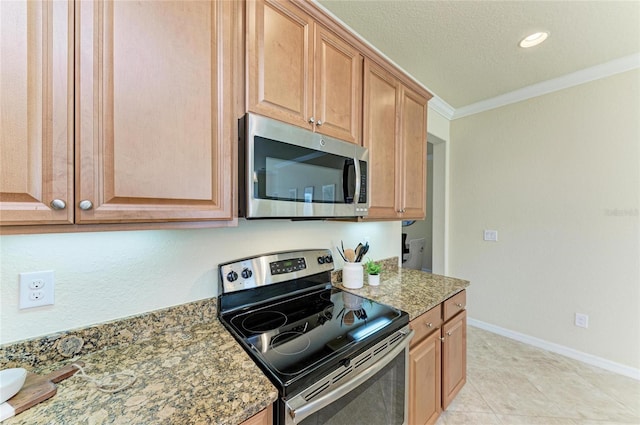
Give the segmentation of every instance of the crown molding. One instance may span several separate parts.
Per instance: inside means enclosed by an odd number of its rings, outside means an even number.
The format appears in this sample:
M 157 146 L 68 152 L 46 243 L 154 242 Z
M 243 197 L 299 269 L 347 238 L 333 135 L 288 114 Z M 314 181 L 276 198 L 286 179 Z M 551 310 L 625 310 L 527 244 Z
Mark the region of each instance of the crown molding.
M 498 96 L 468 105 L 454 110 L 450 119 L 453 120 L 497 108 L 579 85 L 638 68 L 640 68 L 640 53 L 624 57 L 549 80 L 535 84 Z
M 450 105 L 440 98 L 435 95 L 429 100 L 428 104 L 430 108 L 441 115 L 448 120 L 451 121 L 453 118 L 456 110 Z

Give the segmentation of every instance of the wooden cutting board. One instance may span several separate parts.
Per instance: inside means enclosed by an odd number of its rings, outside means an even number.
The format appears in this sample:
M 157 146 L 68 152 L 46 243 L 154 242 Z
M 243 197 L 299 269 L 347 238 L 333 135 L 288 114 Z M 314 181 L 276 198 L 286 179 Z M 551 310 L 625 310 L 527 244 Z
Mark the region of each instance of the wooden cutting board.
M 75 374 L 79 369 L 69 365 L 52 372 L 46 375 L 40 375 L 28 372 L 23 386 L 20 391 L 6 402 L 15 410 L 15 416 L 39 403 L 52 397 L 56 394 L 57 389 L 55 384 Z M 84 362 L 76 361 L 80 366 L 84 366 Z

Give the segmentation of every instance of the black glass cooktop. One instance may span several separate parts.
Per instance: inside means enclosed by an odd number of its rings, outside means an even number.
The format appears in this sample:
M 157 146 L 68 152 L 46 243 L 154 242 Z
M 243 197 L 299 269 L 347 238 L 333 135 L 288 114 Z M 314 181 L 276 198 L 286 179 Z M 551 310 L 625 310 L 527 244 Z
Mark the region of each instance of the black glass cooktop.
M 323 289 L 313 290 L 304 294 L 239 311 L 223 314 L 221 318 L 233 331 L 254 357 L 275 376 L 282 385 L 286 385 L 297 376 L 305 374 L 332 360 L 338 361 L 361 345 L 365 345 L 382 335 L 386 335 L 409 322 L 406 313 L 327 285 Z

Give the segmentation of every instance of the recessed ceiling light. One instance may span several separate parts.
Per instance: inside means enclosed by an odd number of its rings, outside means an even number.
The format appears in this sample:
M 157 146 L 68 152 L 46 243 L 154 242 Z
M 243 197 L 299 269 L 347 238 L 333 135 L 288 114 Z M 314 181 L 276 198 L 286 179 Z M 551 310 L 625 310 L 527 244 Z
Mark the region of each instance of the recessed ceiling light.
M 520 47 L 527 48 L 535 46 L 541 43 L 546 40 L 549 34 L 548 32 L 536 32 L 526 37 L 519 43 Z

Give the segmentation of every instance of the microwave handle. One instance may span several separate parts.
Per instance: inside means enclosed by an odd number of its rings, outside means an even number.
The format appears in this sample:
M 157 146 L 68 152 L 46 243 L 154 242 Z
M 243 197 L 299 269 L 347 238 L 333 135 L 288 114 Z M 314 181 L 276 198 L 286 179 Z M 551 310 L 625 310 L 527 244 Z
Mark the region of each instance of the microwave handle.
M 353 204 L 357 204 L 360 196 L 361 184 L 361 178 L 360 161 L 356 158 L 353 159 L 354 163 L 355 179 L 356 181 L 354 197 Z
M 406 333 L 404 339 L 381 359 L 377 362 L 373 364 L 353 378 L 337 388 L 322 396 L 296 409 L 291 408 L 286 402 L 286 407 L 290 416 L 294 423 L 298 423 L 314 413 L 320 410 L 348 393 L 375 375 L 407 348 L 411 339 L 416 331 L 411 330 L 410 332 Z
M 350 182 L 350 168 L 353 168 L 353 172 L 355 181 L 355 185 L 351 203 L 356 203 L 359 198 L 360 190 L 360 170 L 359 161 L 355 158 L 350 158 L 345 160 L 344 164 L 343 173 L 343 196 L 345 200 L 345 203 L 347 203 L 350 194 L 349 190 Z

